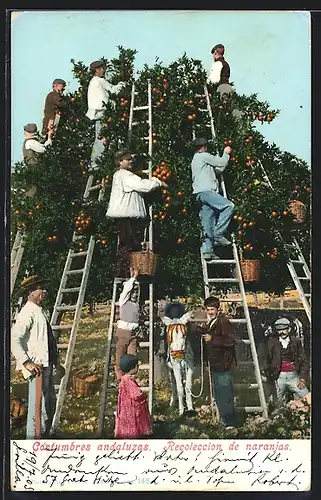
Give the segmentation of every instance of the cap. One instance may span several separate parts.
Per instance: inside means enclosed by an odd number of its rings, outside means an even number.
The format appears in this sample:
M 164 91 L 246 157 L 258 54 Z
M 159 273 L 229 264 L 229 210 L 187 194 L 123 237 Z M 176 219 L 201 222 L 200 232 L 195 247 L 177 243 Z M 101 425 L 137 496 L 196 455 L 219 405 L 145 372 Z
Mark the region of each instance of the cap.
M 19 294 L 22 295 L 28 292 L 30 292 L 34 290 L 38 287 L 46 285 L 45 284 L 45 280 L 41 279 L 38 275 L 33 275 L 28 277 L 27 277 L 22 280 L 19 290 Z
M 30 124 L 27 124 L 24 128 L 25 131 L 29 133 L 36 133 L 37 131 L 37 125 L 33 123 L 28 123 Z
M 207 139 L 205 138 L 196 138 L 194 141 L 194 145 L 197 146 L 203 146 L 207 144 Z
M 276 330 L 280 330 L 287 329 L 291 328 L 291 323 L 289 319 L 287 318 L 280 318 L 274 323 L 274 327 Z
M 212 55 L 216 50 L 219 50 L 223 55 L 224 53 L 225 49 L 224 45 L 220 44 L 218 44 L 214 46 L 211 51 Z
M 132 158 L 131 152 L 127 149 L 123 149 L 118 151 L 114 154 L 115 160 L 125 159 L 129 159 Z
M 63 79 L 57 78 L 52 82 L 52 85 L 58 84 L 62 84 L 62 85 L 66 86 L 66 82 Z
M 93 70 L 100 67 L 105 66 L 105 65 L 104 61 L 100 60 L 96 60 L 98 61 L 93 61 L 90 65 L 90 70 Z
M 138 359 L 137 355 L 130 354 L 126 354 L 121 357 L 119 364 L 120 369 L 123 373 L 127 373 L 134 368 L 135 368 L 138 363 Z
M 164 315 L 170 318 L 171 319 L 175 319 L 179 318 L 183 316 L 185 312 L 185 308 L 183 304 L 178 302 L 170 302 L 172 303 L 167 303 L 164 309 Z

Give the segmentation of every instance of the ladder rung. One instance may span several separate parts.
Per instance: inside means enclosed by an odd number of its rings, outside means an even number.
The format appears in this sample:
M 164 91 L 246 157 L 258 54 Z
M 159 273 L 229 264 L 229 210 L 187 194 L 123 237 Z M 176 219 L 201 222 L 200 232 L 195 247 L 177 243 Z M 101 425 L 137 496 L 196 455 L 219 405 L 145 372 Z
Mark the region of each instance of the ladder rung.
M 81 288 L 79 287 L 74 287 L 70 288 L 66 288 L 62 289 L 62 293 L 76 292 L 80 291 Z
M 256 389 L 258 388 L 258 384 L 256 383 L 241 383 L 237 384 L 233 384 L 234 388 L 240 389 L 243 388 L 252 389 Z
M 208 282 L 211 283 L 228 282 L 238 282 L 238 279 L 234 278 L 210 278 L 209 277 Z
M 235 259 L 216 259 L 214 260 L 206 261 L 207 264 L 234 264 L 236 263 Z
M 70 254 L 71 257 L 84 256 L 86 256 L 88 253 L 88 251 L 84 251 L 80 252 L 75 252 Z
M 145 387 L 140 386 L 140 388 L 142 391 L 143 392 L 149 392 L 149 387 L 145 386 Z
M 58 311 L 71 311 L 76 310 L 77 306 L 78 305 L 60 305 L 62 306 L 57 306 L 56 309 Z
M 209 111 L 205 108 L 206 109 L 202 108 L 198 108 L 198 111 L 205 112 Z
M 196 94 L 193 96 L 202 98 L 206 97 L 205 94 Z
M 239 344 L 243 344 L 250 345 L 251 343 L 249 339 L 236 339 L 236 343 Z
M 71 324 L 67 324 L 69 325 L 62 324 L 64 325 L 52 325 L 51 327 L 53 331 L 62 330 L 67 330 L 71 329 L 73 325 Z
M 223 303 L 224 302 L 243 302 L 242 298 L 220 298 L 219 301 Z
M 80 274 L 84 272 L 84 268 L 80 269 L 70 270 L 66 272 L 67 275 L 78 274 Z
M 141 137 L 141 140 L 149 140 L 149 136 L 144 136 L 146 137 Z
M 128 279 L 126 278 L 122 278 L 118 277 L 114 279 L 114 282 L 117 283 L 122 283 Z
M 141 348 L 145 348 L 150 346 L 150 342 L 149 341 L 145 341 L 143 342 L 139 342 L 139 347 Z
M 139 122 L 135 121 L 133 121 L 132 124 L 132 126 L 135 126 L 139 124 Z
M 142 364 L 138 365 L 139 370 L 149 370 L 150 365 L 148 364 Z
M 111 387 L 107 388 L 106 392 L 109 393 L 115 393 L 117 392 L 117 388 L 115 387 Z
M 134 106 L 133 111 L 145 110 L 148 110 L 149 108 L 149 107 L 147 104 L 146 106 L 141 106 L 135 107 Z
M 298 278 L 299 280 L 310 281 L 310 278 L 308 277 L 303 276 L 305 277 L 299 277 L 298 275 Z
M 234 318 L 230 319 L 229 317 L 229 321 L 232 323 L 236 323 L 243 324 L 247 323 L 246 319 L 245 318 L 233 319 Z
M 289 261 L 293 264 L 304 264 L 304 262 L 300 260 L 291 260 Z
M 69 345 L 70 344 L 65 344 L 65 343 L 63 344 L 57 344 L 58 349 L 68 349 Z
M 73 241 L 79 240 L 81 239 L 82 241 L 84 237 L 83 236 L 74 234 L 73 237 Z
M 245 407 L 236 407 L 236 410 L 244 410 L 245 412 L 250 413 L 263 412 L 263 408 L 260 406 L 247 406 Z
M 248 360 L 246 361 L 237 361 L 237 364 L 238 366 L 249 365 L 251 364 L 252 365 L 254 364 L 253 360 Z
M 311 294 L 309 293 L 305 293 L 304 295 L 309 298 L 311 297 Z

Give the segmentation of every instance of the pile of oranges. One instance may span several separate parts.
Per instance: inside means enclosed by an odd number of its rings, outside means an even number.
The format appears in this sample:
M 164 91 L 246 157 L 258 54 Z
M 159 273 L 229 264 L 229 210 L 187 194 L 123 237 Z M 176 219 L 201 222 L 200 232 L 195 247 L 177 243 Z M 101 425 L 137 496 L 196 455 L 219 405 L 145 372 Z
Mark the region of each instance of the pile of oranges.
M 90 216 L 86 216 L 84 212 L 82 210 L 79 215 L 75 217 L 75 224 L 76 228 L 79 233 L 84 232 L 90 225 L 92 221 L 91 217 Z

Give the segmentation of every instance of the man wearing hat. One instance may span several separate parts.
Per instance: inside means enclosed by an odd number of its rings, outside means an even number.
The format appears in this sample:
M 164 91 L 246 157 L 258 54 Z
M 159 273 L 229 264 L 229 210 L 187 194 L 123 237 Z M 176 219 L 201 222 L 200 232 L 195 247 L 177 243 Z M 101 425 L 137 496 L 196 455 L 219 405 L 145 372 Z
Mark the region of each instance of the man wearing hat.
M 221 93 L 228 93 L 235 92 L 233 88 L 229 83 L 230 72 L 230 68 L 229 64 L 225 61 L 224 57 L 225 47 L 221 44 L 217 44 L 212 48 L 211 52 L 213 56 L 213 63 L 207 79 L 207 83 L 212 84 L 217 86 L 217 92 Z
M 202 252 L 206 260 L 218 258 L 213 251 L 213 246 L 228 246 L 232 243 L 224 237 L 234 210 L 234 204 L 219 193 L 219 183 L 216 174 L 221 174 L 225 169 L 229 160 L 231 149 L 229 146 L 225 147 L 222 156 L 215 156 L 207 152 L 207 140 L 204 138 L 197 138 L 194 142 L 197 150 L 193 158 L 191 165 L 192 172 L 193 192 L 197 201 L 201 204 L 200 215 L 203 232 Z
M 109 93 L 118 94 L 125 85 L 125 82 L 120 82 L 116 85 L 110 84 L 104 77 L 106 69 L 105 64 L 102 60 L 91 62 L 90 69 L 93 75 L 88 87 L 87 95 L 88 109 L 86 116 L 95 123 L 95 138 L 91 158 L 91 168 L 97 168 L 97 159 L 102 155 L 104 148 L 103 139 L 99 138 L 102 126 L 101 124 L 101 120 L 104 114 L 104 103 L 107 104 L 109 100 Z
M 41 434 L 46 437 L 49 433 L 56 407 L 56 397 L 53 380 L 53 369 L 55 365 L 60 377 L 63 376 L 64 370 L 59 364 L 58 354 L 56 341 L 49 323 L 40 304 L 45 296 L 45 290 L 44 281 L 35 275 L 25 278 L 22 282 L 19 292 L 25 301 L 24 305 L 17 316 L 11 332 L 12 352 L 16 360 L 16 368 L 22 371 L 24 378 L 28 380 L 29 387 L 27 425 L 27 439 L 34 439 L 36 435 L 35 423 L 37 418 L 36 397 L 37 378 L 42 376 L 42 386 L 41 423 Z
M 148 219 L 143 194 L 148 193 L 162 186 L 166 187 L 167 185 L 158 179 L 154 177 L 150 179 L 143 179 L 131 172 L 132 166 L 132 155 L 128 149 L 124 149 L 115 153 L 115 163 L 118 168 L 113 177 L 111 192 L 108 208 L 106 214 L 107 217 L 118 219 L 119 224 L 118 249 L 118 264 L 117 275 L 120 277 L 129 277 L 129 253 L 141 250 L 142 232 L 147 225 Z
M 273 324 L 273 334 L 269 339 L 267 345 L 267 355 L 265 363 L 261 368 L 263 373 L 271 380 L 275 382 L 275 401 L 277 406 L 282 405 L 285 401 L 286 393 L 289 392 L 293 395 L 299 398 L 306 398 L 309 392 L 306 386 L 306 382 L 308 377 L 308 365 L 305 353 L 300 339 L 292 334 L 292 325 L 290 320 L 285 317 L 281 317 Z
M 60 118 L 60 114 L 67 109 L 67 103 L 62 100 L 62 94 L 66 86 L 66 82 L 63 79 L 55 78 L 52 84 L 52 91 L 48 93 L 45 102 L 43 123 L 42 130 L 42 135 L 47 136 L 48 132 L 51 128 L 56 129 Z
M 24 163 L 29 166 L 33 166 L 37 164 L 39 160 L 41 154 L 45 152 L 47 146 L 51 144 L 52 142 L 53 129 L 48 131 L 48 139 L 42 144 L 39 140 L 37 125 L 33 123 L 29 123 L 24 127 L 24 131 L 25 139 L 22 147 L 23 153 Z

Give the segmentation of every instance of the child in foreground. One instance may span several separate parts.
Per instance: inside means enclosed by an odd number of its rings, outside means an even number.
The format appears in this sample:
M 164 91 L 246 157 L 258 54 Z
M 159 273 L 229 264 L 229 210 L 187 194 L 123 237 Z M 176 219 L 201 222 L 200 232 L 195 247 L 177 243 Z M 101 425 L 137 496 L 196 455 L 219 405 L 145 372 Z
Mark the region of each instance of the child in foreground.
M 140 437 L 152 435 L 152 425 L 146 398 L 140 387 L 133 377 L 138 372 L 138 356 L 131 354 L 126 354 L 120 358 L 120 368 L 123 373 L 119 384 L 118 401 L 116 414 L 115 431 L 115 437 L 126 439 L 130 438 L 134 439 Z

